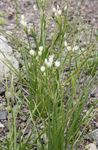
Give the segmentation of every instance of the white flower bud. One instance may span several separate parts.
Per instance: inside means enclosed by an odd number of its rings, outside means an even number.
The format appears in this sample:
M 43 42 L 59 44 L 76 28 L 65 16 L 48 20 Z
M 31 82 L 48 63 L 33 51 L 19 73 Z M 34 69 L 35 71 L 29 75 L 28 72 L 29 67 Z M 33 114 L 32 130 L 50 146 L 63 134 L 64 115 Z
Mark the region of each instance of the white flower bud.
M 33 6 L 34 11 L 37 11 L 37 5 L 35 3 Z
M 25 28 L 27 25 L 27 21 L 26 23 L 24 15 L 21 15 L 21 23 Z
M 40 70 L 42 71 L 40 72 L 44 72 L 45 70 L 45 66 L 41 66 Z
M 40 46 L 39 49 L 39 51 L 43 51 L 43 46 Z
M 64 11 L 68 10 L 67 9 L 67 4 L 64 8 Z
M 35 52 L 32 48 L 29 52 L 30 55 L 34 56 L 35 54 Z
M 47 67 L 51 67 L 52 66 L 52 62 L 51 62 L 46 59 L 45 60 L 45 65 L 46 63 Z
M 58 13 L 59 16 L 60 14 L 61 16 L 62 12 L 59 8 Z
M 55 67 L 59 67 L 60 65 L 60 61 L 55 61 Z
M 71 49 L 71 46 L 67 46 L 67 50 L 70 51 L 71 51 L 72 47 Z
M 55 13 L 57 11 L 55 7 L 52 8 L 53 13 Z
M 77 51 L 79 48 L 79 46 L 75 45 L 77 46 L 74 46 L 72 50 L 75 51 Z
M 64 43 L 65 48 L 66 46 L 67 48 L 67 44 L 68 45 L 66 41 Z
M 52 63 L 54 58 L 54 54 L 52 55 L 50 55 L 49 58 L 49 62 L 51 62 Z

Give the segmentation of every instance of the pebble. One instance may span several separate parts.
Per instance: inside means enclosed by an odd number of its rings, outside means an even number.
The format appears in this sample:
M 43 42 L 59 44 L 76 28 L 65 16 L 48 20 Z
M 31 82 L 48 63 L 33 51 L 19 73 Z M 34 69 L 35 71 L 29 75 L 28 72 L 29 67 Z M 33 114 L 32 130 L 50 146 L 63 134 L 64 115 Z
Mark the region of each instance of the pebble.
M 4 126 L 0 121 L 0 128 L 4 128 Z
M 85 147 L 87 150 L 97 150 L 97 148 L 95 144 L 91 143 Z
M 89 138 L 94 140 L 96 143 L 97 146 L 98 144 L 98 129 L 94 129 L 96 130 L 91 131 L 88 135 Z
M 7 76 L 8 78 L 10 74 L 10 70 L 11 70 L 7 65 L 11 66 L 9 65 L 9 61 L 10 62 L 16 70 L 17 69 L 19 68 L 19 64 L 13 53 L 13 51 L 11 47 L 8 43 L 7 39 L 3 36 L 1 34 L 0 39 L 0 79 L 1 83 Z
M 0 120 L 6 120 L 7 118 L 7 113 L 4 109 L 4 111 L 0 111 Z

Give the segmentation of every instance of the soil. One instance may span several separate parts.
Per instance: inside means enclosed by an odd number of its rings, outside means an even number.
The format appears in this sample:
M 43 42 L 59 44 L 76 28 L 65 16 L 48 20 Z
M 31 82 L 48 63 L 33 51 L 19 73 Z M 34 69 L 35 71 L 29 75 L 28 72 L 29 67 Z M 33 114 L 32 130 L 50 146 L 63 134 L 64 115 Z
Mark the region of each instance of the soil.
M 15 4 L 15 0 L 0 0 L 0 13 L 1 11 L 5 13 L 6 24 L 2 27 L 7 31 L 8 31 L 20 33 L 21 31 L 21 25 L 19 31 L 17 31 L 16 26 L 16 10 L 19 14 L 18 15 L 18 21 L 20 21 L 20 15 L 23 14 L 24 14 L 25 17 L 27 22 L 30 24 L 33 22 L 37 30 L 38 30 L 39 26 L 39 13 L 36 7 L 35 6 L 35 1 L 33 0 L 18 0 L 18 10 L 14 9 L 16 8 Z M 73 19 L 76 16 L 81 17 L 84 22 L 85 23 L 90 25 L 95 29 L 97 29 L 98 27 L 98 0 L 68 0 L 69 13 L 69 17 Z M 1 116 L 0 118 L 0 122 L 2 122 L 3 123 L 5 127 L 4 130 L 0 130 L 0 140 L 2 140 L 4 138 L 8 131 L 7 124 L 8 117 L 7 116 L 5 95 L 4 91 L 2 95 L 0 95 L 0 104 L 2 104 L 6 107 L 1 110 L 0 111 Z M 21 128 L 26 126 L 26 122 L 27 118 L 24 117 L 28 115 L 26 115 L 28 111 L 27 108 L 23 107 L 22 113 L 18 119 L 17 121 L 20 127 Z M 47 9 L 46 13 L 48 17 L 49 17 L 52 11 L 52 8 L 55 3 L 56 5 L 56 2 L 63 7 L 64 1 L 62 0 L 56 0 L 54 1 L 50 0 L 48 6 L 47 4 Z M 96 84 L 93 91 L 92 89 L 91 92 L 89 99 L 90 97 L 90 102 L 93 100 L 98 99 L 98 87 Z M 96 129 L 98 128 L 98 116 L 95 116 L 95 117 L 91 123 L 91 128 Z M 27 131 L 29 132 L 27 128 Z M 80 149 L 82 149 L 81 147 Z

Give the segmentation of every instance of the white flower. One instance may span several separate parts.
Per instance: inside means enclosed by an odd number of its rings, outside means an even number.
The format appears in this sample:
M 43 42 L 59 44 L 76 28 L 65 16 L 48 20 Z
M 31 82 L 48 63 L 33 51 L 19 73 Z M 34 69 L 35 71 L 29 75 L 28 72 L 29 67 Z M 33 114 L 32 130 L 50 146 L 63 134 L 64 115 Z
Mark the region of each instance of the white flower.
M 27 21 L 26 23 L 24 15 L 21 15 L 21 23 L 25 28 L 27 25 Z
M 30 55 L 34 56 L 35 54 L 35 52 L 32 48 L 29 52 Z
M 55 13 L 57 11 L 55 7 L 52 8 L 53 13 Z
M 55 61 L 55 67 L 59 67 L 60 65 L 60 61 Z
M 79 48 L 79 46 L 75 45 L 77 46 L 74 46 L 72 50 L 75 51 L 77 51 Z
M 34 11 L 37 11 L 37 5 L 35 3 L 33 6 Z
M 54 58 L 54 54 L 52 55 L 50 55 L 49 58 L 49 62 L 51 62 L 52 63 Z
M 46 58 L 45 60 L 45 64 L 47 64 L 48 60 Z
M 49 67 L 53 66 L 52 65 L 52 62 L 50 62 L 48 61 L 46 65 Z
M 40 70 L 42 71 L 40 72 L 44 72 L 45 70 L 45 66 L 41 66 Z
M 52 62 L 49 62 L 46 58 L 45 60 L 45 64 L 49 67 L 51 67 L 52 66 Z
M 64 43 L 65 48 L 66 46 L 67 48 L 67 44 L 68 45 L 66 41 Z
M 57 4 L 57 10 L 61 9 L 60 8 L 59 4 L 58 6 Z
M 38 55 L 41 56 L 42 55 L 42 51 L 38 51 Z
M 67 9 L 67 4 L 64 8 L 64 11 L 68 10 Z
M 52 10 L 56 17 L 62 14 L 62 10 L 60 8 L 58 4 L 56 9 L 54 6 L 52 9 Z
M 62 12 L 59 8 L 58 13 L 59 16 L 60 14 L 61 16 Z
M 71 51 L 72 47 L 71 49 L 71 46 L 67 46 L 67 50 L 70 51 Z
M 45 59 L 45 64 L 48 66 L 46 67 L 51 67 L 53 63 L 54 55 L 55 54 L 51 55 L 50 55 L 48 59 L 49 60 Z
M 39 49 L 39 51 L 43 51 L 43 46 L 40 46 Z

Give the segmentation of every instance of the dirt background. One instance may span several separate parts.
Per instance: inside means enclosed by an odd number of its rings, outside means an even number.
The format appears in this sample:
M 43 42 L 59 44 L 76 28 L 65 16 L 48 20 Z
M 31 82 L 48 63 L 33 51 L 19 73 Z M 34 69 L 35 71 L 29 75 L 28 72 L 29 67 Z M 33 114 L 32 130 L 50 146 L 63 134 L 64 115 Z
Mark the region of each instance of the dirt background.
M 33 22 L 37 30 L 38 30 L 39 26 L 39 13 L 37 7 L 36 9 L 35 1 L 33 0 L 18 0 L 18 6 L 17 11 L 16 9 L 15 0 L 0 0 L 0 13 L 1 11 L 5 13 L 4 17 L 6 21 L 5 25 L 2 28 L 7 31 L 15 32 L 19 32 L 20 34 L 21 29 L 21 25 L 20 27 L 20 31 L 17 31 L 16 24 L 16 11 L 18 12 L 18 20 L 20 23 L 20 15 L 24 15 L 28 24 L 31 24 Z M 64 0 L 50 0 L 48 4 L 47 5 L 46 13 L 49 18 L 51 14 L 53 6 L 59 4 L 62 9 L 65 5 L 66 4 L 68 4 L 68 9 L 69 19 L 73 20 L 73 18 L 77 17 L 79 18 L 78 22 L 80 23 L 82 19 L 82 23 L 90 25 L 90 27 L 95 29 L 95 31 L 98 27 L 98 0 Z M 1 131 L 0 130 L 0 134 L 3 140 L 4 134 L 5 136 L 8 131 L 6 117 L 7 119 L 7 114 L 5 110 L 1 111 L 0 110 L 0 115 L 2 116 L 0 120 L 6 127 L 5 126 L 5 130 Z M 18 122 L 23 128 L 25 125 L 24 121 L 25 123 L 26 121 L 25 114 L 27 113 L 27 109 L 24 106 L 23 110 L 23 113 L 18 120 Z M 90 98 L 91 99 L 89 100 L 98 98 L 98 87 L 96 84 L 94 88 L 91 92 Z M 93 126 L 94 130 L 98 128 L 98 116 L 96 116 L 90 126 Z M 4 95 L 1 95 L 0 98 L 0 103 L 5 101 L 5 99 Z M 51 26 L 52 28 L 52 25 Z
M 62 7 L 64 7 L 64 5 L 68 4 L 68 9 L 70 13 L 70 16 L 73 17 L 77 15 L 79 15 L 79 17 L 84 19 L 85 22 L 87 22 L 97 28 L 98 26 L 98 0 L 65 0 L 49 0 L 48 4 L 47 5 L 47 10 L 46 12 L 48 16 L 51 14 L 53 5 L 59 4 Z M 35 7 L 35 0 L 17 0 L 18 4 L 17 12 L 19 13 L 19 17 L 23 13 L 28 23 L 32 23 L 32 21 L 36 24 L 34 25 L 38 25 L 39 21 L 39 15 L 38 11 Z M 16 11 L 15 0 L 0 0 L 0 11 L 4 11 L 5 13 L 5 17 L 7 21 L 6 22 L 5 28 L 8 30 L 10 30 L 14 29 L 15 25 Z

